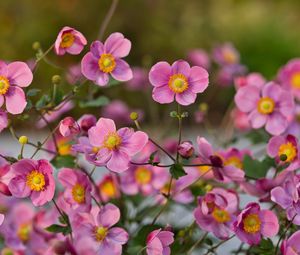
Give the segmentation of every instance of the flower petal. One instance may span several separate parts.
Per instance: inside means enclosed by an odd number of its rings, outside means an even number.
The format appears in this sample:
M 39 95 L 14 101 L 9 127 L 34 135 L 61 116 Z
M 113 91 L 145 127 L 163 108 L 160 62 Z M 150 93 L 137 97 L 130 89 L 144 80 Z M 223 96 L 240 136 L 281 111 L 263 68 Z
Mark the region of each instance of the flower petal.
M 115 57 L 117 58 L 121 58 L 125 57 L 129 54 L 131 47 L 131 43 L 128 39 L 124 38 L 124 35 L 120 33 L 116 32 L 118 33 L 113 33 L 109 36 L 105 42 L 104 47 L 106 53 L 110 53 L 111 54 Z
M 153 89 L 152 96 L 153 100 L 159 103 L 163 104 L 170 103 L 174 101 L 174 97 L 175 93 L 169 89 L 170 88 L 166 85 L 164 86 L 156 87 Z
M 273 113 L 267 121 L 266 126 L 266 131 L 273 135 L 279 135 L 283 133 L 286 129 L 288 126 L 288 121 L 282 114 L 278 113 Z
M 190 69 L 191 69 L 189 64 L 187 64 L 189 63 L 183 60 L 177 60 L 179 61 L 175 61 L 172 65 L 171 70 L 172 68 L 172 74 L 183 74 L 187 79 L 190 75 Z
M 128 81 L 132 79 L 133 75 L 132 71 L 128 63 L 121 59 L 116 59 L 116 65 L 115 69 L 111 72 L 112 77 L 115 79 L 119 81 Z
M 13 196 L 17 197 L 18 198 L 23 198 L 29 196 L 31 191 L 29 187 L 26 185 L 26 181 L 25 176 L 18 175 L 20 176 L 15 177 L 9 182 L 8 187 Z
M 158 62 L 158 63 L 154 65 L 151 69 L 149 73 L 149 78 L 150 82 L 153 86 L 158 87 L 163 85 L 167 85 L 171 75 L 171 66 L 166 62 Z
M 279 229 L 278 219 L 277 217 L 272 211 L 268 210 L 261 210 L 259 213 L 259 218 L 260 218 L 262 222 L 261 227 L 261 232 L 264 236 L 268 237 L 272 237 L 276 235 L 278 233 Z
M 193 66 L 190 71 L 190 75 L 188 81 L 190 89 L 195 93 L 202 93 L 208 86 L 209 81 L 208 78 L 209 75 L 207 71 L 203 68 L 198 66 Z
M 19 114 L 23 112 L 27 104 L 24 91 L 19 87 L 15 86 L 11 86 L 5 96 L 6 102 L 6 108 L 9 113 L 14 114 Z
M 260 89 L 254 86 L 249 85 L 244 87 L 239 88 L 236 94 L 234 99 L 237 106 L 242 112 L 249 112 L 253 110 L 257 107 L 257 101 L 259 100 L 260 96 Z
M 30 85 L 33 79 L 33 76 L 32 72 L 28 66 L 25 62 L 21 62 L 17 61 L 18 62 L 13 62 L 9 64 L 8 63 L 7 69 L 8 73 L 7 74 L 10 84 L 15 85 L 22 87 L 26 87 Z
M 177 93 L 175 97 L 176 97 L 176 100 L 179 104 L 184 105 L 189 105 L 195 102 L 197 96 L 196 92 L 195 94 L 192 90 L 187 89 L 187 90 L 181 93 Z
M 127 232 L 123 229 L 118 227 L 115 227 L 110 229 L 107 237 L 117 243 L 121 244 L 121 245 L 126 243 L 128 240 L 129 236 Z
M 97 216 L 97 223 L 101 226 L 106 227 L 104 228 L 109 228 L 114 225 L 119 221 L 120 217 L 120 211 L 118 207 L 113 204 L 109 203 L 104 206 L 103 207 L 100 211 Z
M 112 152 L 112 156 L 110 160 L 108 161 L 107 166 L 108 169 L 114 172 L 120 173 L 123 172 L 129 168 L 129 163 L 130 159 L 127 153 L 120 151 L 115 150 L 115 151 Z

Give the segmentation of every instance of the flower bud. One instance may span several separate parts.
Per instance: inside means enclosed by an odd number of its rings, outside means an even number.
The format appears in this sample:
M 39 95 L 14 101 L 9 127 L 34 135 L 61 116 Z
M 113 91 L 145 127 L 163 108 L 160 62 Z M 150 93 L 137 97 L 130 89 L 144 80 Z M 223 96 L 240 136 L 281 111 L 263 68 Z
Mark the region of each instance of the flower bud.
M 28 137 L 26 136 L 20 136 L 19 139 L 19 143 L 22 145 L 24 145 L 28 143 Z
M 71 135 L 75 135 L 79 133 L 80 131 L 80 127 L 76 121 L 71 117 L 66 117 L 60 122 L 59 126 L 59 130 L 61 134 L 63 137 L 67 137 Z
M 77 121 L 82 131 L 87 132 L 90 128 L 96 124 L 97 120 L 95 116 L 91 114 L 86 114 L 82 116 L 81 117 L 78 121 Z
M 61 81 L 61 76 L 59 75 L 53 75 L 52 78 L 52 83 L 55 84 L 59 84 Z
M 37 41 L 33 43 L 32 46 L 33 50 L 37 50 L 36 51 L 41 49 L 41 46 L 39 42 Z
M 199 106 L 199 110 L 202 112 L 206 113 L 208 110 L 208 104 L 206 103 L 201 103 Z
M 178 149 L 178 153 L 184 158 L 188 159 L 189 158 L 193 155 L 194 151 L 194 149 L 193 145 L 190 141 L 187 141 L 183 142 L 179 145 L 177 149 Z
M 132 112 L 130 115 L 130 119 L 134 121 L 138 120 L 138 116 L 139 117 L 137 112 Z

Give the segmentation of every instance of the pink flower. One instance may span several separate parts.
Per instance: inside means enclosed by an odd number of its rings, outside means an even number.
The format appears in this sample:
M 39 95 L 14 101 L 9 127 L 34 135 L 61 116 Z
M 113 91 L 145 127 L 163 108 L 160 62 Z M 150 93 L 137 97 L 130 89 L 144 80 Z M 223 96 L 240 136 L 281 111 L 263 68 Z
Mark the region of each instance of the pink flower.
M 0 213 L 0 227 L 4 221 L 5 216 L 3 216 L 5 215 Z
M 281 164 L 281 165 L 285 164 L 289 164 L 287 168 L 285 169 L 290 171 L 298 169 L 300 166 L 300 152 L 297 138 L 291 135 L 286 135 L 288 136 L 275 136 L 270 139 L 268 143 L 267 150 L 268 155 L 271 157 L 276 159 L 277 163 Z
M 225 166 L 232 165 L 230 166 L 234 166 L 239 169 L 244 169 L 243 164 L 244 156 L 247 155 L 251 156 L 251 152 L 247 149 L 241 150 L 232 147 L 225 150 L 219 151 L 218 154 L 222 159 Z
M 141 151 L 148 141 L 148 137 L 146 133 L 139 131 L 135 132 L 129 128 L 123 128 L 116 130 L 115 124 L 113 120 L 104 118 L 100 118 L 95 126 L 91 128 L 88 132 L 90 142 L 94 149 L 97 153 L 95 160 L 97 164 L 105 165 L 110 170 L 116 172 L 122 172 L 128 169 L 131 157 Z
M 85 114 L 81 116 L 78 120 L 79 121 L 77 121 L 82 131 L 87 132 L 88 132 L 89 129 L 96 124 L 97 120 L 95 116 L 91 114 Z
M 114 79 L 120 81 L 127 81 L 131 79 L 133 75 L 129 65 L 125 61 L 120 59 L 125 57 L 129 54 L 131 47 L 131 43 L 128 39 L 124 38 L 123 34 L 119 33 L 112 33 L 107 39 L 104 44 L 99 41 L 95 41 L 91 44 L 90 48 L 90 52 L 85 55 L 82 60 L 81 65 L 83 75 L 88 79 L 94 81 L 94 83 L 98 85 L 103 86 L 107 85 L 109 78 L 110 73 Z
M 213 57 L 215 61 L 216 62 L 220 65 L 227 65 L 238 64 L 240 60 L 239 52 L 236 49 L 231 43 L 225 43 L 222 45 L 220 45 L 215 48 L 213 52 Z
M 273 82 L 270 82 L 261 88 L 251 85 L 240 88 L 235 96 L 235 102 L 239 110 L 248 114 L 248 118 L 253 128 L 257 129 L 265 126 L 266 131 L 273 135 L 279 135 L 283 133 L 288 126 L 290 116 L 292 116 L 294 111 L 294 100 L 292 94 L 284 90 L 278 85 Z
M 59 171 L 58 178 L 62 185 L 65 187 L 64 198 L 67 203 L 71 205 L 72 208 L 78 211 L 90 211 L 91 207 L 91 195 L 92 187 L 90 183 L 89 178 L 83 173 L 79 170 L 75 170 L 68 168 L 64 168 Z
M 284 66 L 279 70 L 278 76 L 278 80 L 283 87 L 288 90 L 291 90 L 294 95 L 297 99 L 300 99 L 300 59 L 292 59 Z
M 229 164 L 217 154 L 214 152 L 212 147 L 206 139 L 202 137 L 198 137 L 197 142 L 199 150 L 199 158 L 202 164 L 211 164 L 212 166 L 212 170 L 216 179 L 220 181 L 224 181 L 227 182 L 230 180 L 236 181 L 240 182 L 244 180 L 244 175 L 245 175 L 244 171 L 240 168 L 240 163 L 237 168 L 236 164 Z
M 73 135 L 79 134 L 80 132 L 80 127 L 78 123 L 71 117 L 66 117 L 60 122 L 59 127 L 60 134 L 64 137 L 67 137 Z
M 13 62 L 8 65 L 1 61 L 0 62 L 0 108 L 4 104 L 4 100 L 5 102 L 7 111 L 12 114 L 19 114 L 23 112 L 27 104 L 24 91 L 22 89 L 23 87 L 27 87 L 32 83 L 33 75 L 27 64 L 23 62 Z
M 8 162 L 4 162 L 4 163 L 0 165 L 0 192 L 5 195 L 7 196 L 11 196 L 11 192 L 9 191 L 7 183 L 9 178 L 10 178 L 9 173 L 10 175 L 10 164 Z
M 222 66 L 219 70 L 217 74 L 217 81 L 218 85 L 225 87 L 233 85 L 233 83 L 236 77 L 243 75 L 246 71 L 246 67 L 240 64 L 235 64 L 233 65 L 228 65 Z
M 83 81 L 84 79 L 84 77 L 81 72 L 81 64 L 79 63 L 80 64 L 73 65 L 69 67 L 66 74 L 66 78 L 69 83 L 73 85 L 74 85 Z
M 206 69 L 209 69 L 211 64 L 210 61 L 210 59 L 206 51 L 202 49 L 193 49 L 188 52 L 188 58 L 190 62 L 194 65 L 202 67 Z
M 234 224 L 234 230 L 237 236 L 241 241 L 249 244 L 250 245 L 258 245 L 262 237 L 273 237 L 278 233 L 279 229 L 279 225 L 277 217 L 271 210 L 261 210 L 259 203 L 249 203 L 242 211 L 237 217 L 237 219 Z
M 122 247 L 128 240 L 128 233 L 123 229 L 119 227 L 112 227 L 120 220 L 120 212 L 119 208 L 112 204 L 107 204 L 101 208 L 96 217 L 92 217 L 92 215 L 87 213 L 83 214 L 78 214 L 74 219 L 73 226 L 76 240 L 81 240 L 82 238 L 86 240 L 85 244 L 88 243 L 88 247 L 92 249 L 95 252 L 92 254 L 99 254 L 122 255 Z
M 236 89 L 238 89 L 242 87 L 244 87 L 248 85 L 256 86 L 259 88 L 263 87 L 264 84 L 265 86 L 266 81 L 264 77 L 259 73 L 250 73 L 249 75 L 237 77 L 234 81 Z
M 7 128 L 8 124 L 8 120 L 7 113 L 1 109 L 0 110 L 0 134 L 3 130 L 3 129 Z
M 178 147 L 178 152 L 182 157 L 187 159 L 191 157 L 194 153 L 194 148 L 192 142 L 188 141 L 185 141 L 181 143 Z
M 30 197 L 32 201 L 35 206 L 41 206 L 48 202 L 52 200 L 55 190 L 55 182 L 52 174 L 53 170 L 49 162 L 45 160 L 40 160 L 36 161 L 31 159 L 23 159 L 11 165 L 11 170 L 13 174 L 11 179 L 8 185 L 9 189 L 13 196 L 20 198 Z
M 164 104 L 173 102 L 174 98 L 179 104 L 184 105 L 189 105 L 195 102 L 198 93 L 202 93 L 206 89 L 208 85 L 208 72 L 204 68 L 197 66 L 190 67 L 190 65 L 186 61 L 180 60 L 175 62 L 171 66 L 166 62 L 159 62 L 152 67 L 149 73 L 149 78 L 150 82 L 154 87 L 152 94 L 153 99 L 157 102 Z
M 119 184 L 117 178 L 117 176 L 108 174 L 103 176 L 99 184 L 98 185 L 101 198 L 103 202 L 106 202 L 112 199 L 119 198 L 120 196 L 120 189 Z
M 234 124 L 235 128 L 241 131 L 247 131 L 251 129 L 251 126 L 248 117 L 247 113 L 241 111 L 237 108 L 234 108 L 231 113 L 231 118 Z
M 158 229 L 148 233 L 150 234 L 147 236 L 146 245 L 147 243 L 146 248 L 147 255 L 167 255 L 171 254 L 171 250 L 169 246 L 174 242 L 174 235 L 172 232 L 159 229 Z
M 127 87 L 131 90 L 142 90 L 146 89 L 146 88 L 148 84 L 148 79 L 146 70 L 142 69 L 144 68 L 137 67 L 133 67 L 132 70 L 133 74 L 133 78 L 127 82 Z
M 281 249 L 282 255 L 295 255 L 300 254 L 300 244 L 299 240 L 300 236 L 300 230 L 294 232 L 290 237 L 282 242 Z
M 200 228 L 206 231 L 212 232 L 215 236 L 221 239 L 227 239 L 232 231 L 232 225 L 236 217 L 234 216 L 238 209 L 238 197 L 235 192 L 230 190 L 226 190 L 222 188 L 215 188 L 204 196 L 199 198 L 198 203 L 199 203 L 198 207 L 194 211 L 194 216 L 196 221 Z
M 57 55 L 64 55 L 66 52 L 73 55 L 77 55 L 80 54 L 84 47 L 87 43 L 87 41 L 83 34 L 73 28 L 67 26 L 62 28 L 62 29 L 59 33 L 55 42 L 55 51 Z

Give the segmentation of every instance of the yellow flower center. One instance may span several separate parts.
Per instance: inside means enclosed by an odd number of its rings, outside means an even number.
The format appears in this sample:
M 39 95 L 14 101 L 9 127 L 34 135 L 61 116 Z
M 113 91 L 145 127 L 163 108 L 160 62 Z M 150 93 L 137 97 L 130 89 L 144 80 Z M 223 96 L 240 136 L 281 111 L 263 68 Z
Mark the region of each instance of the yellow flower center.
M 288 143 L 283 144 L 279 147 L 278 154 L 279 158 L 282 155 L 286 155 L 287 159 L 284 161 L 289 162 L 290 162 L 294 160 L 297 155 L 297 150 L 295 146 L 290 142 L 286 142 Z
M 85 190 L 83 186 L 79 184 L 77 184 L 73 186 L 72 190 L 72 194 L 73 198 L 76 202 L 80 204 L 85 202 Z
M 138 167 L 135 171 L 135 178 L 137 183 L 142 185 L 147 184 L 151 181 L 152 176 L 152 172 L 148 169 L 144 167 Z
M 68 48 L 72 46 L 74 42 L 75 38 L 75 37 L 72 33 L 68 32 L 69 33 L 64 33 L 62 36 L 62 40 L 60 44 L 60 47 L 63 48 Z
M 218 208 L 219 207 L 215 207 L 212 213 L 212 217 L 219 223 L 224 223 L 230 221 L 230 215 L 226 210 Z
M 12 249 L 5 247 L 7 248 L 2 249 L 2 251 L 1 255 L 14 255 L 14 251 Z
M 116 65 L 115 58 L 110 54 L 102 54 L 99 59 L 98 61 L 98 65 L 100 70 L 105 73 L 110 73 L 115 69 Z
M 115 132 L 111 133 L 109 133 L 104 140 L 104 147 L 110 150 L 113 150 L 118 148 L 122 142 L 122 140 L 120 136 Z
M 95 230 L 95 237 L 98 242 L 100 242 L 104 240 L 108 232 L 108 229 L 100 226 L 101 227 L 96 227 Z
M 44 189 L 45 185 L 45 177 L 43 173 L 36 171 L 38 170 L 34 170 L 27 174 L 26 179 L 27 179 L 26 182 L 27 186 L 32 190 L 36 191 L 40 191 Z
M 237 62 L 237 58 L 235 53 L 230 50 L 224 50 L 223 55 L 223 57 L 226 63 L 231 64 L 233 64 Z
M 105 181 L 100 185 L 99 189 L 100 187 L 100 192 L 105 194 L 106 195 L 111 198 L 116 197 L 117 190 L 115 185 L 114 184 L 112 180 L 109 179 Z
M 274 110 L 275 106 L 275 104 L 274 100 L 268 97 L 265 97 L 261 98 L 258 102 L 257 109 L 259 113 L 267 115 L 267 114 L 271 114 Z
M 29 240 L 31 231 L 31 227 L 30 224 L 23 224 L 18 228 L 17 235 L 20 239 L 21 241 L 25 243 L 26 242 Z
M 72 147 L 70 143 L 65 139 L 59 139 L 61 140 L 57 141 L 58 151 L 59 155 L 63 156 L 68 155 L 72 154 L 71 153 L 71 149 Z
M 294 73 L 291 77 L 291 83 L 293 87 L 299 89 L 300 87 L 300 72 L 298 72 Z
M 260 230 L 261 226 L 261 222 L 258 215 L 256 214 L 250 214 L 246 216 L 246 217 L 243 221 L 243 227 L 246 232 L 251 234 L 255 234 L 256 233 Z
M 234 166 L 240 169 L 243 169 L 243 164 L 240 159 L 236 156 L 231 156 L 233 157 L 229 157 L 225 160 L 223 162 L 225 166 L 229 165 Z
M 181 93 L 188 89 L 188 81 L 186 77 L 182 74 L 175 74 L 171 76 L 169 80 L 168 85 L 171 90 L 176 93 Z
M 197 167 L 200 173 L 202 174 L 207 172 L 211 170 L 211 167 L 209 166 L 199 166 Z
M 93 154 L 94 153 L 96 153 L 101 149 L 99 147 L 94 146 L 92 149 Z
M 10 86 L 9 80 L 4 76 L 0 76 L 0 95 L 2 95 L 6 94 Z

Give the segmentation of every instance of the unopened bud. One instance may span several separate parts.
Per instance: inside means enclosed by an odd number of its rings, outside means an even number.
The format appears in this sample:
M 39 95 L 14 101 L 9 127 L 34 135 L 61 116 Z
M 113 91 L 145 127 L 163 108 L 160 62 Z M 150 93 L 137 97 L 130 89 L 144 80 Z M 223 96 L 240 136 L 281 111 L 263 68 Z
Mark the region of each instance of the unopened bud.
M 61 76 L 59 75 L 53 75 L 52 78 L 52 83 L 55 84 L 59 84 L 61 81 Z
M 33 43 L 32 46 L 33 50 L 36 50 L 37 51 L 41 49 L 41 46 L 39 42 L 37 41 Z
M 134 121 L 138 120 L 138 116 L 139 117 L 137 112 L 132 112 L 130 115 L 130 119 Z
M 19 143 L 22 145 L 24 145 L 28 143 L 28 137 L 26 136 L 23 136 L 19 137 Z
M 200 111 L 205 113 L 206 111 L 207 113 L 208 107 L 207 103 L 202 103 L 199 105 L 199 109 Z

